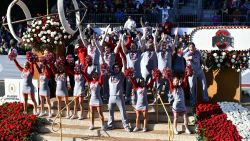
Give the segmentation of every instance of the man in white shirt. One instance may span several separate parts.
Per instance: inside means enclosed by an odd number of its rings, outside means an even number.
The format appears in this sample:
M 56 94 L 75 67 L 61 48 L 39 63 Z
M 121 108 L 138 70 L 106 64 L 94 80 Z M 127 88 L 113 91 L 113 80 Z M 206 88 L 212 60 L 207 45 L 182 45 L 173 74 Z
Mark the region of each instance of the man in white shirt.
M 127 21 L 125 22 L 124 27 L 126 29 L 127 29 L 131 30 L 136 28 L 136 22 L 131 18 L 133 17 L 129 16 Z

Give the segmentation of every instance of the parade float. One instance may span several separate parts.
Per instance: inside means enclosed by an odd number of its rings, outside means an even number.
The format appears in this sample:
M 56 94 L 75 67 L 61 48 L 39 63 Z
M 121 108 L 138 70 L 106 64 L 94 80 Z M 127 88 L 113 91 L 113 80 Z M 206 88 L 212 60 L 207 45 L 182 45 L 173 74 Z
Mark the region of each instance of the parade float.
M 241 86 L 240 88 L 241 80 L 241 72 L 249 69 L 250 58 L 249 48 L 250 41 L 248 37 L 250 33 L 250 30 L 248 26 L 206 26 L 195 28 L 191 33 L 191 41 L 195 43 L 197 49 L 201 51 L 203 59 L 203 64 L 207 81 L 208 91 L 209 96 L 212 101 L 228 101 L 241 102 Z

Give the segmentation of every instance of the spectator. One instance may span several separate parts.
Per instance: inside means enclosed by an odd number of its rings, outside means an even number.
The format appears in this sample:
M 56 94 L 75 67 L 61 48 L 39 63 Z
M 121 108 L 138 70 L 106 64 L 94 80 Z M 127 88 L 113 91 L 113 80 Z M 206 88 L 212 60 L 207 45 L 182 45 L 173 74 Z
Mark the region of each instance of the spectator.
M 136 28 L 136 22 L 131 18 L 133 17 L 129 16 L 127 21 L 125 22 L 124 27 L 126 29 L 132 30 Z
M 168 20 L 166 20 L 166 21 L 162 26 L 162 30 L 164 33 L 165 34 L 172 36 L 171 35 L 171 31 L 173 27 L 173 23 Z
M 124 18 L 124 14 L 119 8 L 116 13 L 115 11 L 115 14 L 116 22 L 120 22 L 119 23 L 123 22 Z

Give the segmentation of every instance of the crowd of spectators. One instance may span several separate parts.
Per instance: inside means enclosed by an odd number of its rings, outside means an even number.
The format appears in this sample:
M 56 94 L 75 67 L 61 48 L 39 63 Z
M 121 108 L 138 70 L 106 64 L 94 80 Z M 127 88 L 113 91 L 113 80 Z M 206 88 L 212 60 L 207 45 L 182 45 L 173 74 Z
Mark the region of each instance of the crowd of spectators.
M 250 0 L 210 0 L 206 0 L 204 4 L 204 9 L 213 9 L 217 12 L 216 13 L 212 19 L 212 20 L 214 23 L 214 25 L 218 25 L 221 22 L 223 22 L 223 24 L 238 25 L 242 25 L 240 24 L 247 25 L 245 24 L 249 23 L 250 17 L 249 18 L 250 12 Z
M 88 0 L 83 2 L 87 4 L 88 9 L 88 13 L 90 13 L 89 18 L 87 18 L 88 23 L 98 22 L 103 23 L 124 23 L 128 16 L 129 15 L 133 14 L 134 19 L 138 22 L 140 17 L 142 14 L 146 15 L 150 15 L 161 14 L 165 21 L 168 16 L 168 14 L 167 10 L 173 7 L 173 0 Z M 159 16 L 157 17 L 155 16 L 148 16 L 148 18 L 152 18 L 155 22 L 157 20 L 154 18 L 158 18 L 158 21 L 163 19 Z M 96 16 L 96 14 L 102 14 L 101 17 Z M 137 15 L 138 17 L 135 16 Z M 154 21 L 149 21 L 152 22 Z
M 0 29 L 0 54 L 3 55 L 7 55 L 11 47 L 12 48 L 17 48 L 15 49 L 19 52 L 17 53 L 21 55 L 25 54 L 25 49 L 22 48 L 20 43 L 17 43 L 15 39 L 13 39 L 12 35 L 6 30 L 4 26 L 1 26 Z M 21 37 L 24 30 L 23 26 L 20 24 L 16 25 L 18 26 L 14 26 L 14 30 L 15 30 L 17 36 L 20 37 Z M 3 22 L 5 19 L 5 17 L 2 17 Z

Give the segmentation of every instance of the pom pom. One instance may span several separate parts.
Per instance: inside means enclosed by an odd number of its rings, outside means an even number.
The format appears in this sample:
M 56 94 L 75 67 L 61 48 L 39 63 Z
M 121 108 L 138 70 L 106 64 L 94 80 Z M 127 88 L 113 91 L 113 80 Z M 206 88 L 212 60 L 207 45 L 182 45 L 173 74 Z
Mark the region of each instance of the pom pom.
M 30 51 L 26 52 L 26 58 L 29 62 L 33 62 L 33 63 L 37 61 L 38 60 L 38 56 Z
M 152 77 L 158 79 L 162 77 L 162 73 L 161 72 L 159 69 L 154 69 L 152 75 L 154 76 Z
M 170 78 L 171 74 L 171 70 L 167 68 L 164 68 L 163 71 L 163 73 L 166 78 Z
M 17 55 L 17 50 L 16 49 L 12 49 L 12 51 L 11 49 L 8 55 L 8 57 L 11 61 L 12 60 L 16 59 Z
M 71 55 L 67 55 L 66 57 L 66 61 L 70 64 L 74 64 L 74 57 Z
M 191 66 L 189 65 L 187 66 L 186 66 L 185 70 L 185 74 L 188 76 L 192 76 L 193 74 L 193 70 Z
M 134 69 L 133 68 L 129 68 L 125 70 L 124 75 L 127 77 L 132 77 L 134 73 Z
M 76 64 L 74 68 L 75 73 L 79 73 L 77 74 L 81 73 L 81 72 L 83 69 L 83 65 L 81 64 Z
M 44 65 L 47 64 L 46 56 L 42 56 L 39 58 L 39 62 Z
M 55 62 L 55 58 L 53 53 L 49 52 L 50 53 L 46 54 L 46 59 L 48 63 L 54 63 Z
M 56 68 L 60 70 L 60 69 L 65 67 L 64 66 L 65 63 L 63 59 L 59 57 L 55 62 L 55 64 Z

